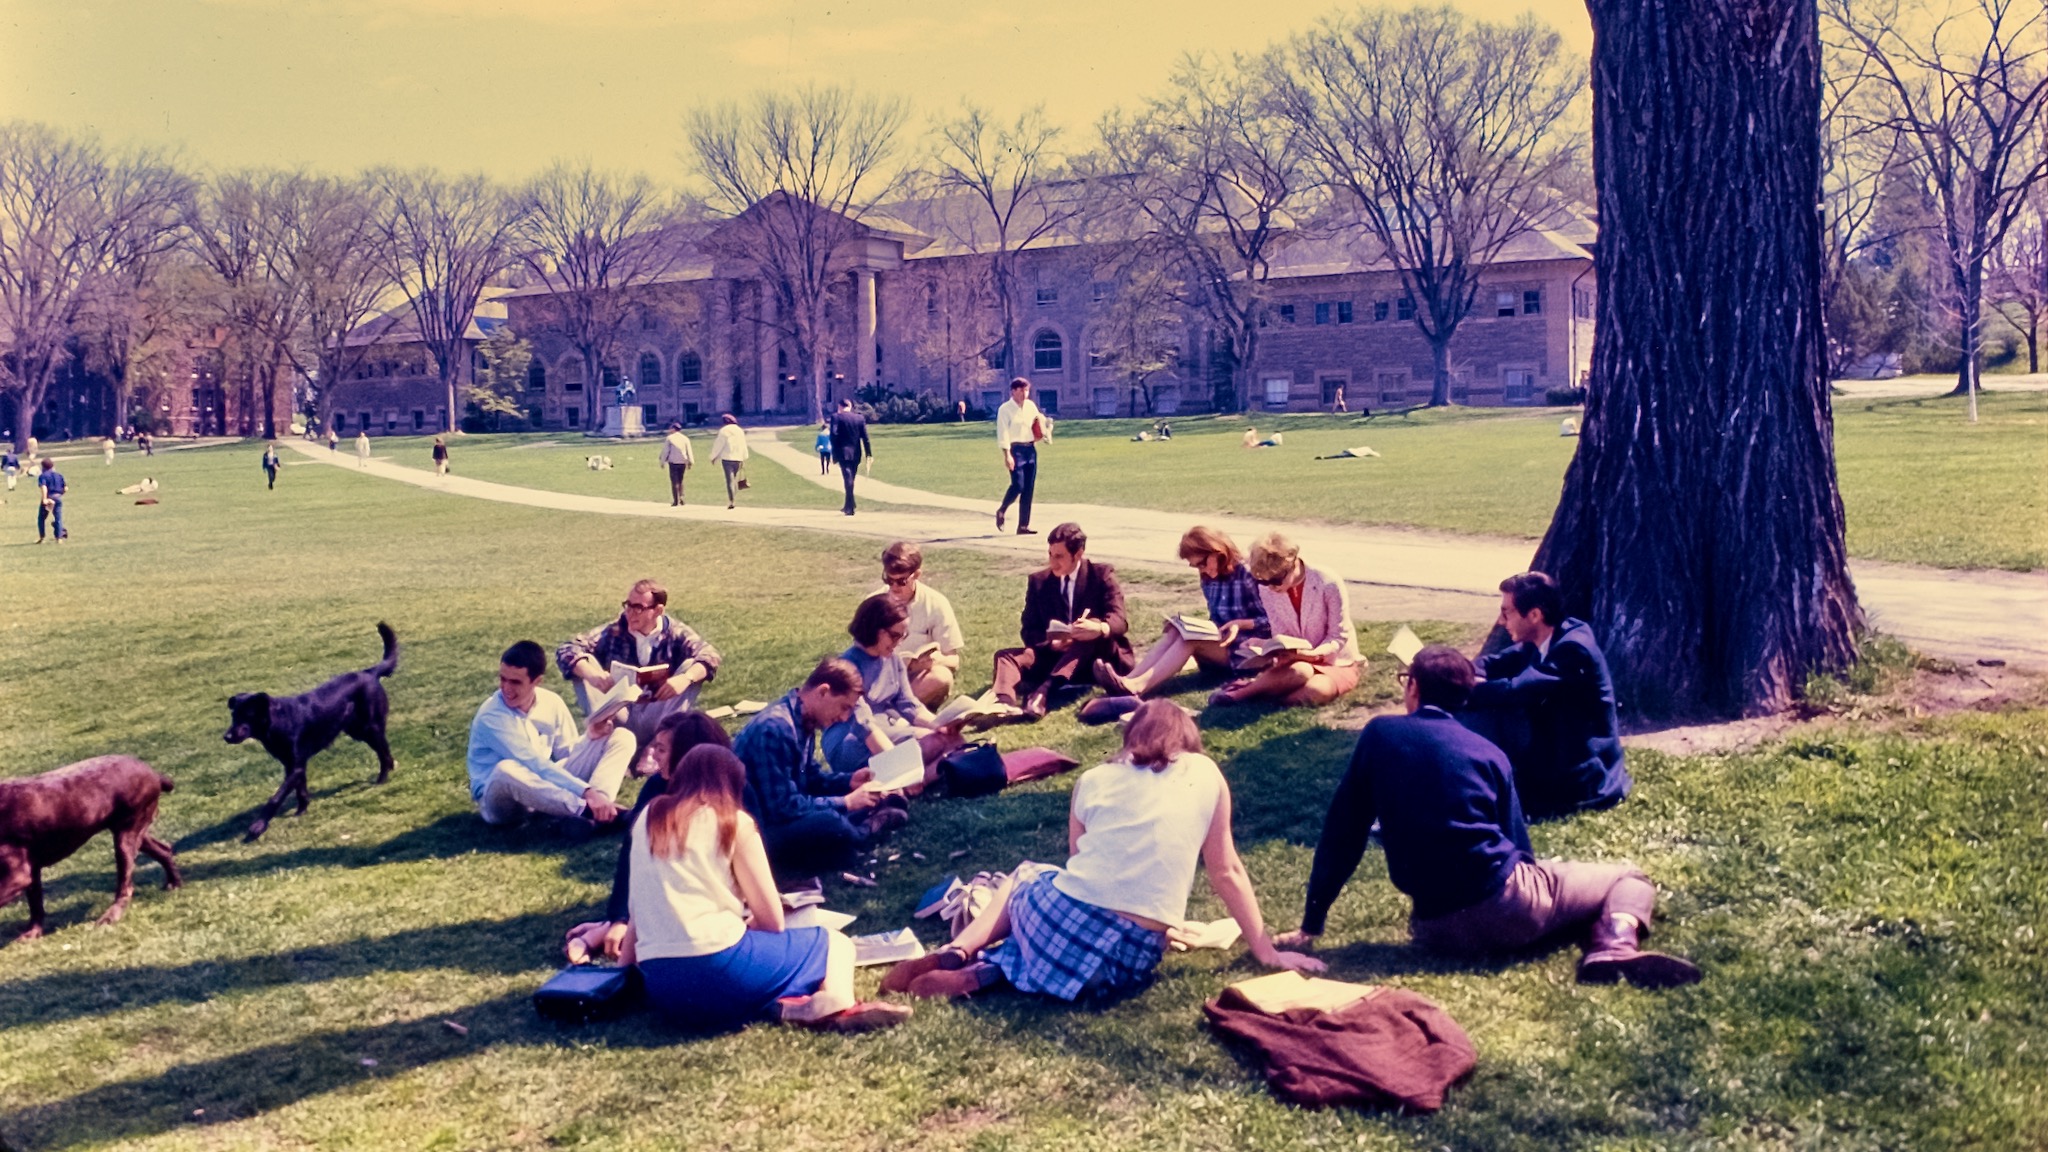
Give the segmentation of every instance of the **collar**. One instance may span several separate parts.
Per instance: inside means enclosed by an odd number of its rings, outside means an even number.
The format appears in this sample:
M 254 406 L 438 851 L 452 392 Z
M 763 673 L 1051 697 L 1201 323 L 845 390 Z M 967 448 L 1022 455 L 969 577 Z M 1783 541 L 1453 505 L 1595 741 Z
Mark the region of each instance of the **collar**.
M 1456 719 L 1445 710 L 1437 705 L 1425 704 L 1418 708 L 1413 715 L 1419 718 L 1452 720 Z

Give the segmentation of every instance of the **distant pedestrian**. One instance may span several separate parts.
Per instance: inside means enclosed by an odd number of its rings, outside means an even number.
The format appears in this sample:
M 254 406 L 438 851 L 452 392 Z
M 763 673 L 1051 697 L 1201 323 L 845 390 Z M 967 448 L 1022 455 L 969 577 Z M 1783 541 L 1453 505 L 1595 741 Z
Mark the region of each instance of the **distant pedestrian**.
M 332 426 L 329 426 L 326 432 L 326 443 L 332 453 L 336 451 L 338 446 L 338 437 Z
M 956 414 L 958 422 L 965 422 L 967 419 L 967 405 L 965 400 L 959 400 L 956 406 Z
M 103 438 L 102 447 L 105 466 L 110 466 L 114 464 L 117 446 L 115 441 L 111 436 Z
M 672 507 L 684 506 L 686 502 L 685 491 L 686 472 L 694 464 L 693 448 L 680 423 L 673 421 L 669 425 L 667 434 L 658 461 L 667 466 L 672 492 Z
M 10 492 L 16 490 L 20 466 L 19 457 L 9 449 L 0 453 L 0 474 L 4 474 L 5 489 Z
M 710 459 L 721 464 L 728 494 L 728 509 L 736 507 L 736 490 L 745 487 L 745 482 L 738 477 L 749 455 L 745 434 L 734 415 L 726 412 L 721 418 L 722 426 L 714 439 Z
M 358 434 L 355 443 L 355 449 L 359 464 L 359 468 L 366 468 L 371 456 L 371 445 L 366 430 Z
M 849 517 L 856 512 L 854 494 L 855 480 L 863 460 L 871 458 L 873 453 L 865 418 L 854 406 L 850 399 L 844 399 L 830 421 L 830 439 L 832 451 L 842 473 L 845 496 L 842 512 Z
M 1333 395 L 1332 414 L 1343 414 L 1347 412 L 1344 386 L 1340 384 L 1333 387 Z
M 814 449 L 819 459 L 821 476 L 828 475 L 832 452 L 831 424 L 829 420 L 821 424 L 814 442 Z
M 996 515 L 997 531 L 1003 530 L 1007 514 L 1013 502 L 1020 503 L 1017 535 L 1037 534 L 1029 527 L 1037 472 L 1037 443 L 1049 437 L 1050 430 L 1043 415 L 1031 398 L 1031 383 L 1026 377 L 1016 377 L 1010 383 L 1011 398 L 999 407 L 996 419 L 998 440 L 1009 477 L 1009 485 Z
M 267 489 L 273 490 L 282 463 L 275 443 L 271 442 L 267 447 L 262 458 L 262 467 L 268 479 Z
M 47 533 L 52 535 L 60 542 L 68 538 L 68 531 L 64 521 L 63 506 L 66 489 L 66 479 L 57 471 L 55 461 L 45 457 L 41 462 L 41 471 L 37 478 L 40 495 L 40 506 L 38 516 L 38 544 L 42 543 Z
M 146 458 L 153 455 L 153 434 L 146 431 L 136 433 L 138 442 Z
M 446 476 L 450 469 L 448 448 L 445 441 L 445 437 L 437 435 L 434 440 L 432 448 L 432 458 L 437 476 Z

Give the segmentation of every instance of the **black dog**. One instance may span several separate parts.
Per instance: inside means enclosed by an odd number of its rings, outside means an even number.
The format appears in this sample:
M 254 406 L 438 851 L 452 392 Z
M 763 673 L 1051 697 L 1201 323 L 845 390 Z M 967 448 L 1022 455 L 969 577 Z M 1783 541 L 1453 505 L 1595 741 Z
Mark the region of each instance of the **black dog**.
M 178 888 L 182 882 L 171 847 L 149 833 L 162 793 L 173 789 L 173 782 L 142 761 L 129 756 L 112 755 L 93 758 L 43 775 L 0 782 L 0 907 L 26 894 L 30 916 L 29 927 L 16 939 L 31 940 L 43 934 L 45 917 L 42 870 L 70 856 L 102 829 L 113 833 L 116 863 L 116 899 L 97 923 L 108 926 L 121 918 L 133 896 L 133 868 L 138 851 L 160 862 L 165 872 L 165 888 Z
M 263 693 L 238 694 L 229 700 L 232 723 L 224 738 L 231 745 L 255 738 L 284 766 L 284 783 L 262 808 L 246 836 L 251 842 L 262 835 L 288 795 L 297 795 L 297 813 L 303 815 L 309 804 L 306 774 L 308 761 L 344 733 L 369 747 L 377 756 L 381 767 L 375 782 L 384 784 L 394 766 L 385 731 L 389 703 L 381 679 L 396 671 L 399 647 L 393 630 L 381 621 L 377 627 L 385 646 L 381 662 L 365 670 L 344 674 L 303 695 L 279 698 Z

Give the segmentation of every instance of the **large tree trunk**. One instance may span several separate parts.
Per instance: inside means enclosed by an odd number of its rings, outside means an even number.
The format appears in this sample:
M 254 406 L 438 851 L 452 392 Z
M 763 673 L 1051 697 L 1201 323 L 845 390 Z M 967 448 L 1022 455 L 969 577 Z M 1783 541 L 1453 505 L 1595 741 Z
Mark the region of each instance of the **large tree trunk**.
M 38 406 L 35 397 L 26 385 L 9 394 L 14 404 L 15 415 L 13 434 L 13 446 L 16 452 L 25 454 L 28 449 L 28 441 L 33 435 L 33 422 Z
M 1983 266 L 1980 261 L 1956 270 L 1955 284 L 1959 322 L 1959 340 L 1960 360 L 1957 385 L 1950 395 L 1969 396 L 1971 403 L 1970 418 L 1974 422 L 1976 418 L 1975 395 L 1981 388 L 1980 360 L 1982 339 Z
M 1432 359 L 1432 383 L 1429 407 L 1440 407 L 1450 405 L 1450 375 L 1448 346 L 1455 331 L 1437 337 L 1432 335 L 1429 339 Z
M 1859 613 L 1845 555 L 1842 505 L 1837 494 L 1821 318 L 1819 51 L 1815 0 L 1695 0 L 1682 4 L 1593 0 L 1594 142 L 1601 236 L 1594 261 L 1601 290 L 1590 397 L 1560 505 L 1534 564 L 1562 581 L 1569 611 L 1590 621 L 1608 651 L 1626 707 L 1649 715 L 1754 714 L 1782 708 L 1797 695 L 1808 672 L 1840 670 L 1852 660 Z

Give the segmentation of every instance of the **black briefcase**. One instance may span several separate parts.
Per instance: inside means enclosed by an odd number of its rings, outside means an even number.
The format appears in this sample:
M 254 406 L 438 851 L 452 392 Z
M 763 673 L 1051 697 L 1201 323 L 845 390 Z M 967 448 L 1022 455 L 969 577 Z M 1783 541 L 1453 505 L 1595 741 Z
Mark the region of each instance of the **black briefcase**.
M 993 742 L 980 742 L 959 748 L 945 755 L 939 762 L 939 783 L 945 795 L 952 798 L 970 798 L 988 795 L 1001 791 L 1008 783 L 1008 776 L 1001 754 Z
M 615 1017 L 630 1008 L 639 996 L 638 971 L 632 967 L 576 966 L 564 969 L 549 979 L 533 996 L 534 1005 L 538 1014 L 549 1019 L 576 1024 Z

